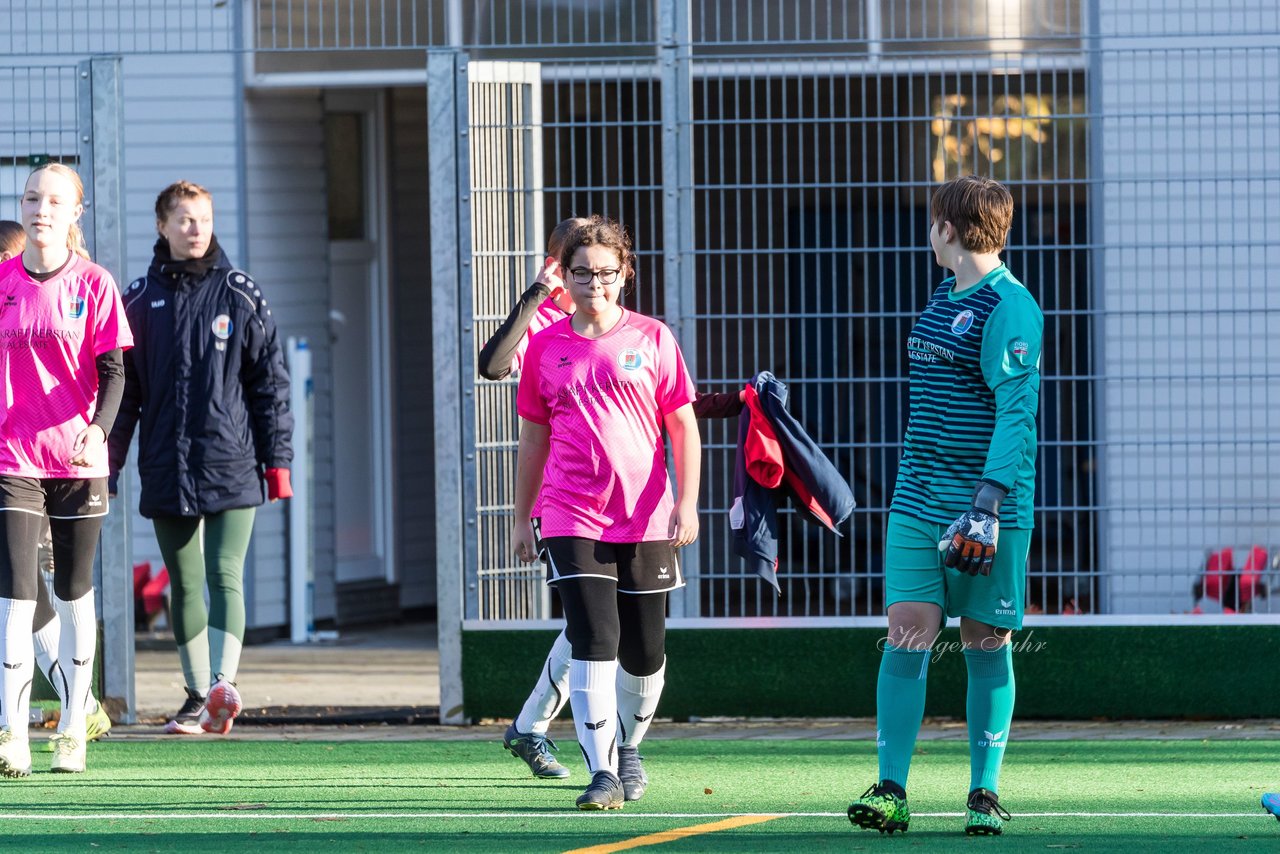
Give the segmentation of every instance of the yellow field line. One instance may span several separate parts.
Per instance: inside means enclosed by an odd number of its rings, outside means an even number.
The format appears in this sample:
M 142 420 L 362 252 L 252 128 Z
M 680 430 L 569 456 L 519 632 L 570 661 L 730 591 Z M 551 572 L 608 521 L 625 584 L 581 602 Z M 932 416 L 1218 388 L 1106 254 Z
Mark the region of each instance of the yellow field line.
M 565 854 L 605 854 L 674 841 L 693 836 L 761 823 L 784 817 L 783 815 L 751 815 L 735 817 L 715 822 L 674 829 L 646 835 L 618 842 L 576 849 Z

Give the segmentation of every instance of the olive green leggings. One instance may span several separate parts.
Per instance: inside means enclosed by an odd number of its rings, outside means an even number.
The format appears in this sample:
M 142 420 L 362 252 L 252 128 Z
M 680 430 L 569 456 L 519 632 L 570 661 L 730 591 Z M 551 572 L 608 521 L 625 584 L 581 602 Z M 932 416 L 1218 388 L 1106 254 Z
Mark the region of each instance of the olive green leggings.
M 153 520 L 157 540 L 170 576 L 173 629 L 189 687 L 204 694 L 212 677 L 225 673 L 233 680 L 246 623 L 243 584 L 244 563 L 251 536 L 256 508 L 231 509 L 199 518 L 183 517 L 158 517 Z M 209 593 L 209 608 L 205 603 L 206 582 Z

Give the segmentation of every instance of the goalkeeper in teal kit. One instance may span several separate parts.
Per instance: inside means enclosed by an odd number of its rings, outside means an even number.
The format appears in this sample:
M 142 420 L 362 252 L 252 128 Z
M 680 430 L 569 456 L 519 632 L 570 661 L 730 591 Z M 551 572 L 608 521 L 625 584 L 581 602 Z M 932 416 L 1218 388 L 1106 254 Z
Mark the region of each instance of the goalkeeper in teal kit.
M 1012 221 L 1013 199 L 1006 187 L 993 180 L 968 175 L 939 186 L 931 199 L 929 239 L 939 265 L 955 272 L 936 289 L 906 342 L 910 369 L 910 416 L 886 533 L 886 600 L 889 624 L 877 685 L 877 741 L 880 779 L 847 809 L 850 822 L 883 832 L 906 831 L 910 820 L 906 792 L 909 767 L 924 709 L 930 648 L 947 616 L 959 616 L 968 677 L 966 709 L 972 766 L 964 832 L 973 835 L 999 835 L 1008 816 L 997 800 L 998 778 L 1012 718 L 1015 692 L 1010 640 L 1023 618 L 1026 561 L 1031 539 L 1043 316 L 1034 298 L 999 260 Z

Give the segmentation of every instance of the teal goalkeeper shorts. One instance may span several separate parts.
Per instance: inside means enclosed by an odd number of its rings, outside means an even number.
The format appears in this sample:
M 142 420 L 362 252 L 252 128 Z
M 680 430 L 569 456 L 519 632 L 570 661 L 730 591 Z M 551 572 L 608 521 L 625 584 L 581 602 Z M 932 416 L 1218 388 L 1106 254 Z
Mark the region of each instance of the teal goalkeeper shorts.
M 947 617 L 967 617 L 992 626 L 1017 630 L 1022 628 L 1025 592 L 1026 563 L 1029 552 L 1032 530 L 1001 527 L 991 574 L 987 576 L 975 576 L 942 566 L 945 553 L 937 548 L 949 526 L 921 520 L 902 513 L 890 513 L 886 535 L 886 607 L 901 602 L 919 602 L 937 604 Z

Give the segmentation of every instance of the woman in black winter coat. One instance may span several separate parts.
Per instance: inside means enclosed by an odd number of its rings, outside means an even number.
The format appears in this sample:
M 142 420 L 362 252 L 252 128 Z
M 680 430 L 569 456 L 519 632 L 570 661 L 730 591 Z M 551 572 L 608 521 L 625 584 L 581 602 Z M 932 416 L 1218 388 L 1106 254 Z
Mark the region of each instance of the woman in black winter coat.
M 111 472 L 117 475 L 124 463 L 136 424 L 139 428 L 138 467 L 141 483 L 140 513 L 151 520 L 171 579 L 174 631 L 186 683 L 187 700 L 166 726 L 166 733 L 227 733 L 242 705 L 235 683 L 245 625 L 243 569 L 257 505 L 290 496 L 291 437 L 293 422 L 288 406 L 289 381 L 274 319 L 259 286 L 244 272 L 234 268 L 214 237 L 212 198 L 206 188 L 180 181 L 162 190 L 156 202 L 157 239 L 149 272 L 126 289 L 123 304 L 137 343 L 125 359 L 125 399 L 109 441 Z M 210 604 L 206 611 L 204 594 L 207 581 Z

